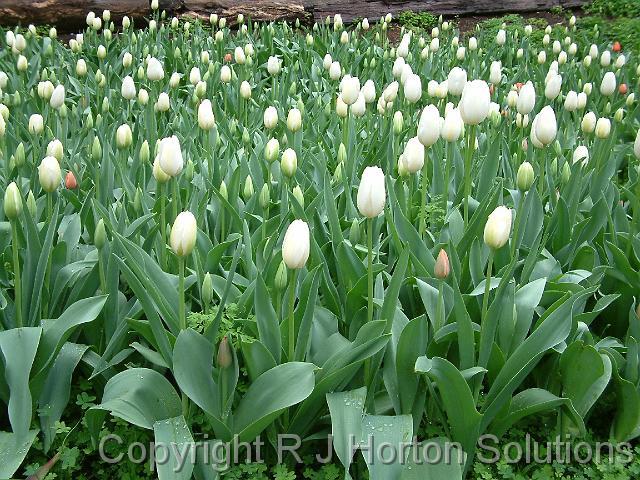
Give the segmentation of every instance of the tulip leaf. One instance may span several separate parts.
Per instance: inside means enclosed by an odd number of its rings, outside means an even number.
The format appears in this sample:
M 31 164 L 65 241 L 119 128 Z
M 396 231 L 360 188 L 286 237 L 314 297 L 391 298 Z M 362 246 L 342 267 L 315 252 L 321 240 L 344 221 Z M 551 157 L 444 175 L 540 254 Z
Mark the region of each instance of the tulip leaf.
M 196 448 L 194 442 L 193 438 L 184 417 L 181 415 L 176 417 L 157 421 L 153 424 L 154 435 L 155 435 L 154 441 L 157 449 L 156 458 L 156 465 L 159 480 L 187 480 L 191 479 L 194 465 L 191 459 L 193 454 L 192 449 Z
M 345 392 L 328 393 L 326 396 L 331 418 L 332 428 L 333 447 L 338 457 L 345 469 L 345 480 L 350 479 L 349 472 L 349 468 L 352 462 L 354 454 L 353 446 L 354 440 L 359 441 L 362 437 L 362 423 L 367 390 L 365 386 L 359 389 Z
M 361 451 L 369 472 L 369 479 L 374 480 L 399 480 L 405 465 L 409 451 L 402 446 L 408 444 L 413 440 L 413 419 L 410 415 L 388 416 L 365 415 L 362 420 L 362 428 Z M 388 448 L 381 448 L 382 445 L 388 445 Z
M 14 478 L 14 475 L 24 460 L 38 434 L 38 430 L 31 430 L 24 434 L 20 434 L 4 432 L 0 432 L 0 478 L 7 479 Z
M 261 274 L 258 273 L 255 280 L 254 303 L 255 309 L 260 341 L 268 348 L 276 362 L 280 363 L 282 352 L 282 339 L 280 333 L 280 326 L 267 289 Z

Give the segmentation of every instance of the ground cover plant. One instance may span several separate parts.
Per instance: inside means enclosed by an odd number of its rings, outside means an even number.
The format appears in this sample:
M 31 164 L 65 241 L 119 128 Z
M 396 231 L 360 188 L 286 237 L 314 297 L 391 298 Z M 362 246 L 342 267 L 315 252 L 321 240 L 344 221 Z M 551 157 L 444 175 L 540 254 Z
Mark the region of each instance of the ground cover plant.
M 398 44 L 388 40 L 391 16 L 346 27 L 339 16 L 308 29 L 288 23 L 257 24 L 238 16 L 232 32 L 225 18 L 180 22 L 156 10 L 146 29 L 136 29 L 126 17 L 116 26 L 109 12 L 87 14 L 87 29 L 64 44 L 31 28 L 2 31 L 0 55 L 0 131 L 2 214 L 0 225 L 0 479 L 24 474 L 43 479 L 57 464 L 73 478 L 92 474 L 72 471 L 81 454 L 93 456 L 108 435 L 118 433 L 122 442 L 149 442 L 181 448 L 204 446 L 186 463 L 175 448 L 151 464 L 159 479 L 284 478 L 456 479 L 509 475 L 509 464 L 485 465 L 479 461 L 478 442 L 486 435 L 507 439 L 515 426 L 544 424 L 548 434 L 576 440 L 611 440 L 623 455 L 640 434 L 640 323 L 637 295 L 640 287 L 640 141 L 636 95 L 640 73 L 637 56 L 592 29 L 577 29 L 574 16 L 565 25 L 486 28 L 461 39 L 454 25 L 440 19 L 430 32 L 403 29 Z M 251 462 L 222 473 L 203 451 L 262 438 L 268 466 Z M 314 459 L 275 465 L 281 435 L 299 438 L 307 455 L 333 437 L 334 464 L 320 467 Z M 454 461 L 433 462 L 426 445 L 453 447 Z M 144 470 L 128 462 L 116 467 L 123 478 L 141 478 Z M 393 459 L 367 446 L 369 442 L 399 447 Z M 611 472 L 624 470 L 618 458 L 593 468 Z M 52 461 L 24 462 L 30 453 Z M 96 475 L 109 469 L 96 457 Z M 563 475 L 562 463 L 547 468 Z

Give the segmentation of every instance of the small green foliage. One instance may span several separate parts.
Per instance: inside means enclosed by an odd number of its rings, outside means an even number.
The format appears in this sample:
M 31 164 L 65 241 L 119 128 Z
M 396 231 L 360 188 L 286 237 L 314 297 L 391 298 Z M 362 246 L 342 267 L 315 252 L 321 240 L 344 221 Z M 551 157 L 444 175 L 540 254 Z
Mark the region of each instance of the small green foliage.
M 420 12 L 406 11 L 399 14 L 398 19 L 399 24 L 410 29 L 421 30 L 430 30 L 438 24 L 438 17 L 428 12 Z
M 605 17 L 619 17 L 636 18 L 640 17 L 640 0 L 595 0 L 584 9 L 589 13 L 593 15 Z

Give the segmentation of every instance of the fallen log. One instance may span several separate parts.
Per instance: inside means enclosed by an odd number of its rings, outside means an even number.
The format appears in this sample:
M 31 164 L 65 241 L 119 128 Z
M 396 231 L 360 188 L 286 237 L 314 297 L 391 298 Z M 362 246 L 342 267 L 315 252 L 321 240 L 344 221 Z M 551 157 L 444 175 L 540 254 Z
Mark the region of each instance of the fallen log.
M 311 24 L 313 20 L 312 6 L 309 2 L 280 0 L 180 0 L 177 6 L 175 2 L 167 9 L 173 13 L 208 20 L 211 14 L 215 13 L 228 19 L 228 25 L 232 26 L 236 24 L 238 14 L 243 14 L 246 18 L 250 18 L 255 21 L 293 21 L 298 20 L 302 23 Z
M 103 10 L 107 9 L 111 11 L 111 17 L 113 21 L 119 23 L 124 15 L 129 16 L 132 20 L 141 19 L 150 15 L 150 5 L 149 0 L 0 0 L 0 24 L 7 25 L 49 24 L 63 30 L 81 29 L 86 27 L 86 16 L 89 11 L 94 11 L 97 15 L 101 15 Z

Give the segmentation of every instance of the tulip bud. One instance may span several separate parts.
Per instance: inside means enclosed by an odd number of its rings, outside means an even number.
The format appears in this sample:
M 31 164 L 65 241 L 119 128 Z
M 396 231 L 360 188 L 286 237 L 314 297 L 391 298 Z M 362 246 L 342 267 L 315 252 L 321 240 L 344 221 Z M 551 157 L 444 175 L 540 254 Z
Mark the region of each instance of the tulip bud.
M 614 72 L 607 72 L 604 76 L 601 83 L 600 90 L 601 94 L 605 96 L 611 96 L 615 92 L 616 86 L 616 80 Z
M 215 118 L 213 113 L 212 106 L 210 100 L 206 99 L 201 102 L 198 108 L 198 123 L 200 128 L 206 131 L 213 129 L 215 125 Z
M 269 183 L 265 183 L 262 188 L 261 191 L 259 198 L 259 201 L 261 208 L 265 209 L 269 206 L 270 202 L 270 192 Z
M 581 124 L 581 128 L 584 133 L 591 133 L 595 131 L 597 120 L 595 114 L 592 112 L 588 112 L 583 118 Z
M 288 281 L 287 266 L 285 262 L 281 261 L 276 273 L 275 282 L 275 287 L 277 291 L 281 292 L 285 290 L 287 286 Z
M 263 115 L 263 120 L 265 128 L 272 129 L 276 127 L 278 122 L 278 113 L 275 107 L 269 106 L 265 111 Z
M 68 171 L 65 177 L 65 187 L 70 190 L 77 188 L 77 181 L 72 171 Z
M 59 163 L 53 156 L 48 156 L 43 159 L 38 168 L 39 177 L 39 181 L 43 190 L 48 193 L 54 192 L 59 186 L 61 179 L 61 171 Z
M 394 113 L 393 120 L 393 132 L 397 135 L 401 133 L 403 128 L 403 114 L 401 111 L 397 111 Z
M 212 282 L 212 278 L 211 273 L 207 272 L 204 277 L 202 285 L 202 303 L 205 308 L 212 303 L 213 299 L 214 291 Z
M 386 200 L 385 179 L 384 172 L 378 167 L 366 167 L 362 175 L 357 194 L 357 203 L 358 209 L 363 216 L 369 218 L 374 218 L 380 214 L 384 209 Z
M 233 363 L 233 358 L 230 346 L 229 345 L 229 341 L 227 336 L 224 336 L 219 345 L 216 359 L 217 365 L 220 369 L 226 369 L 230 367 Z
M 289 148 L 283 152 L 280 164 L 283 174 L 288 177 L 292 177 L 295 175 L 297 168 L 297 154 L 293 149 Z
M 182 171 L 184 164 L 180 143 L 178 138 L 174 134 L 174 136 L 163 138 L 158 147 L 158 153 L 159 165 L 163 172 L 169 176 L 174 177 Z
M 22 166 L 25 162 L 25 148 L 23 142 L 19 143 L 17 147 L 14 155 L 15 161 L 16 166 L 18 167 Z
M 448 256 L 445 250 L 441 249 L 439 252 L 434 268 L 434 276 L 441 280 L 445 280 L 449 276 L 450 270 L 450 265 Z
M 287 119 L 287 125 L 288 129 L 292 132 L 296 132 L 301 129 L 302 123 L 302 119 L 300 110 L 298 108 L 294 108 L 289 111 Z
M 525 192 L 529 190 L 533 184 L 534 180 L 534 171 L 532 165 L 528 162 L 523 162 L 518 169 L 516 182 L 517 186 L 520 191 Z
M 476 125 L 482 122 L 488 116 L 490 100 L 490 93 L 487 83 L 481 80 L 474 80 L 466 84 L 463 90 L 461 99 L 458 107 L 462 118 L 465 124 L 470 125 Z
M 106 243 L 107 239 L 106 229 L 105 226 L 104 221 L 101 217 L 96 226 L 94 234 L 94 244 L 98 250 L 102 249 Z
M 283 261 L 289 269 L 300 269 L 304 267 L 309 257 L 310 247 L 309 228 L 306 222 L 299 220 L 294 220 L 289 226 L 285 234 L 282 246 L 282 253 Z
M 608 137 L 610 133 L 611 127 L 611 123 L 609 119 L 602 117 L 597 120 L 595 130 L 595 134 L 597 138 L 604 139 Z
M 349 238 L 350 242 L 353 246 L 357 245 L 360 240 L 360 228 L 358 220 L 354 218 L 351 225 L 349 234 Z
M 532 130 L 535 130 L 535 136 L 539 142 L 546 146 L 550 144 L 555 139 L 557 132 L 557 123 L 555 113 L 551 106 L 545 106 L 534 119 Z
M 96 136 L 93 141 L 91 150 L 92 160 L 95 162 L 99 162 L 102 158 L 102 150 L 100 142 L 98 137 Z
M 243 192 L 243 197 L 245 201 L 249 201 L 251 197 L 252 197 L 254 193 L 254 189 L 253 182 L 251 176 L 247 176 L 245 182 Z
M 195 245 L 197 236 L 197 224 L 194 215 L 188 211 L 184 211 L 177 216 L 173 224 L 170 236 L 170 247 L 176 255 L 181 257 L 189 255 L 192 251 Z
M 7 219 L 11 220 L 15 220 L 20 214 L 23 206 L 22 202 L 22 198 L 20 194 L 19 190 L 15 182 L 11 182 L 7 187 L 4 196 L 4 213 Z
M 299 185 L 296 185 L 293 190 L 292 192 L 293 196 L 303 208 L 305 204 L 304 195 Z
M 511 230 L 512 217 L 512 213 L 510 209 L 503 206 L 499 206 L 490 214 L 485 225 L 484 234 L 484 241 L 487 246 L 493 250 L 499 249 L 508 242 Z
M 129 147 L 132 143 L 132 134 L 131 129 L 128 124 L 123 124 L 118 127 L 116 134 L 116 144 L 119 149 L 125 149 Z
M 636 138 L 634 144 L 634 154 L 637 159 L 640 159 L 640 130 L 639 130 L 636 136 Z
M 32 191 L 29 191 L 26 202 L 27 208 L 31 216 L 35 218 L 37 211 L 37 206 L 35 198 Z

